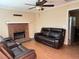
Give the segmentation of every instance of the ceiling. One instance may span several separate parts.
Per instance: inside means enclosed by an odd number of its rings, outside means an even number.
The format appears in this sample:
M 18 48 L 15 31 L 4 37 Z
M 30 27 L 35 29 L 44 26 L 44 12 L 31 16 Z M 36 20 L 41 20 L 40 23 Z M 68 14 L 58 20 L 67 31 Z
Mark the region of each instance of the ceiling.
M 32 4 L 36 5 L 34 4 L 39 0 L 0 0 L 0 8 L 2 8 L 12 10 L 25 11 L 32 7 L 34 6 L 24 5 L 27 3 Z M 72 1 L 74 0 L 47 0 L 48 2 L 49 3 L 54 4 L 56 6 L 61 5 L 68 2 Z

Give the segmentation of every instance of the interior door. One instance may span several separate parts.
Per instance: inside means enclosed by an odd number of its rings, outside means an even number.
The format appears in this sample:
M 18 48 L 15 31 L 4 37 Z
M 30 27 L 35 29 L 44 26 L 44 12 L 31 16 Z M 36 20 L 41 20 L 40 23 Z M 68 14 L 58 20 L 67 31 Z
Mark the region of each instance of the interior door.
M 68 28 L 69 26 L 68 31 L 68 33 L 69 45 L 72 45 L 74 41 L 75 33 L 76 20 L 76 17 L 74 16 L 70 16 L 69 19 L 69 23 Z

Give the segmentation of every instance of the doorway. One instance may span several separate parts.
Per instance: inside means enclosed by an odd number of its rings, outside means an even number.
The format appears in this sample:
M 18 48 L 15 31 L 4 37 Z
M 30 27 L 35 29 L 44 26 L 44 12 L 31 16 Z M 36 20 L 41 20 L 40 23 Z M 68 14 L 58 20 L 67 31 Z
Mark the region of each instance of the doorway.
M 68 26 L 68 33 L 69 45 L 79 45 L 79 9 L 75 9 L 77 10 L 73 10 L 69 11 L 69 15 Z

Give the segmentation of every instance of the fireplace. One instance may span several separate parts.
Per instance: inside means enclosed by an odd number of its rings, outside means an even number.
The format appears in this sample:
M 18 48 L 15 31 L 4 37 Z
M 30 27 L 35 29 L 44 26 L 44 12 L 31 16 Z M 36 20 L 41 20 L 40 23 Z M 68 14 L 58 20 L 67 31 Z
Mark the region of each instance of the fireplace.
M 16 41 L 20 42 L 29 40 L 29 34 L 28 27 L 28 23 L 9 23 L 8 25 L 9 37 L 10 37 Z
M 22 39 L 25 38 L 25 31 L 21 32 L 18 32 L 14 33 L 14 40 L 18 39 Z

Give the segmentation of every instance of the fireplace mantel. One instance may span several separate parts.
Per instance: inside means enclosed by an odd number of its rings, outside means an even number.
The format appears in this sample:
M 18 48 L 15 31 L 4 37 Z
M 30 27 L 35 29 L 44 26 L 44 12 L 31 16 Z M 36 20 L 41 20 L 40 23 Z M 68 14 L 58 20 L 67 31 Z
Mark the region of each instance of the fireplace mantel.
M 6 24 L 11 24 L 22 23 L 31 23 L 29 22 L 6 22 Z

